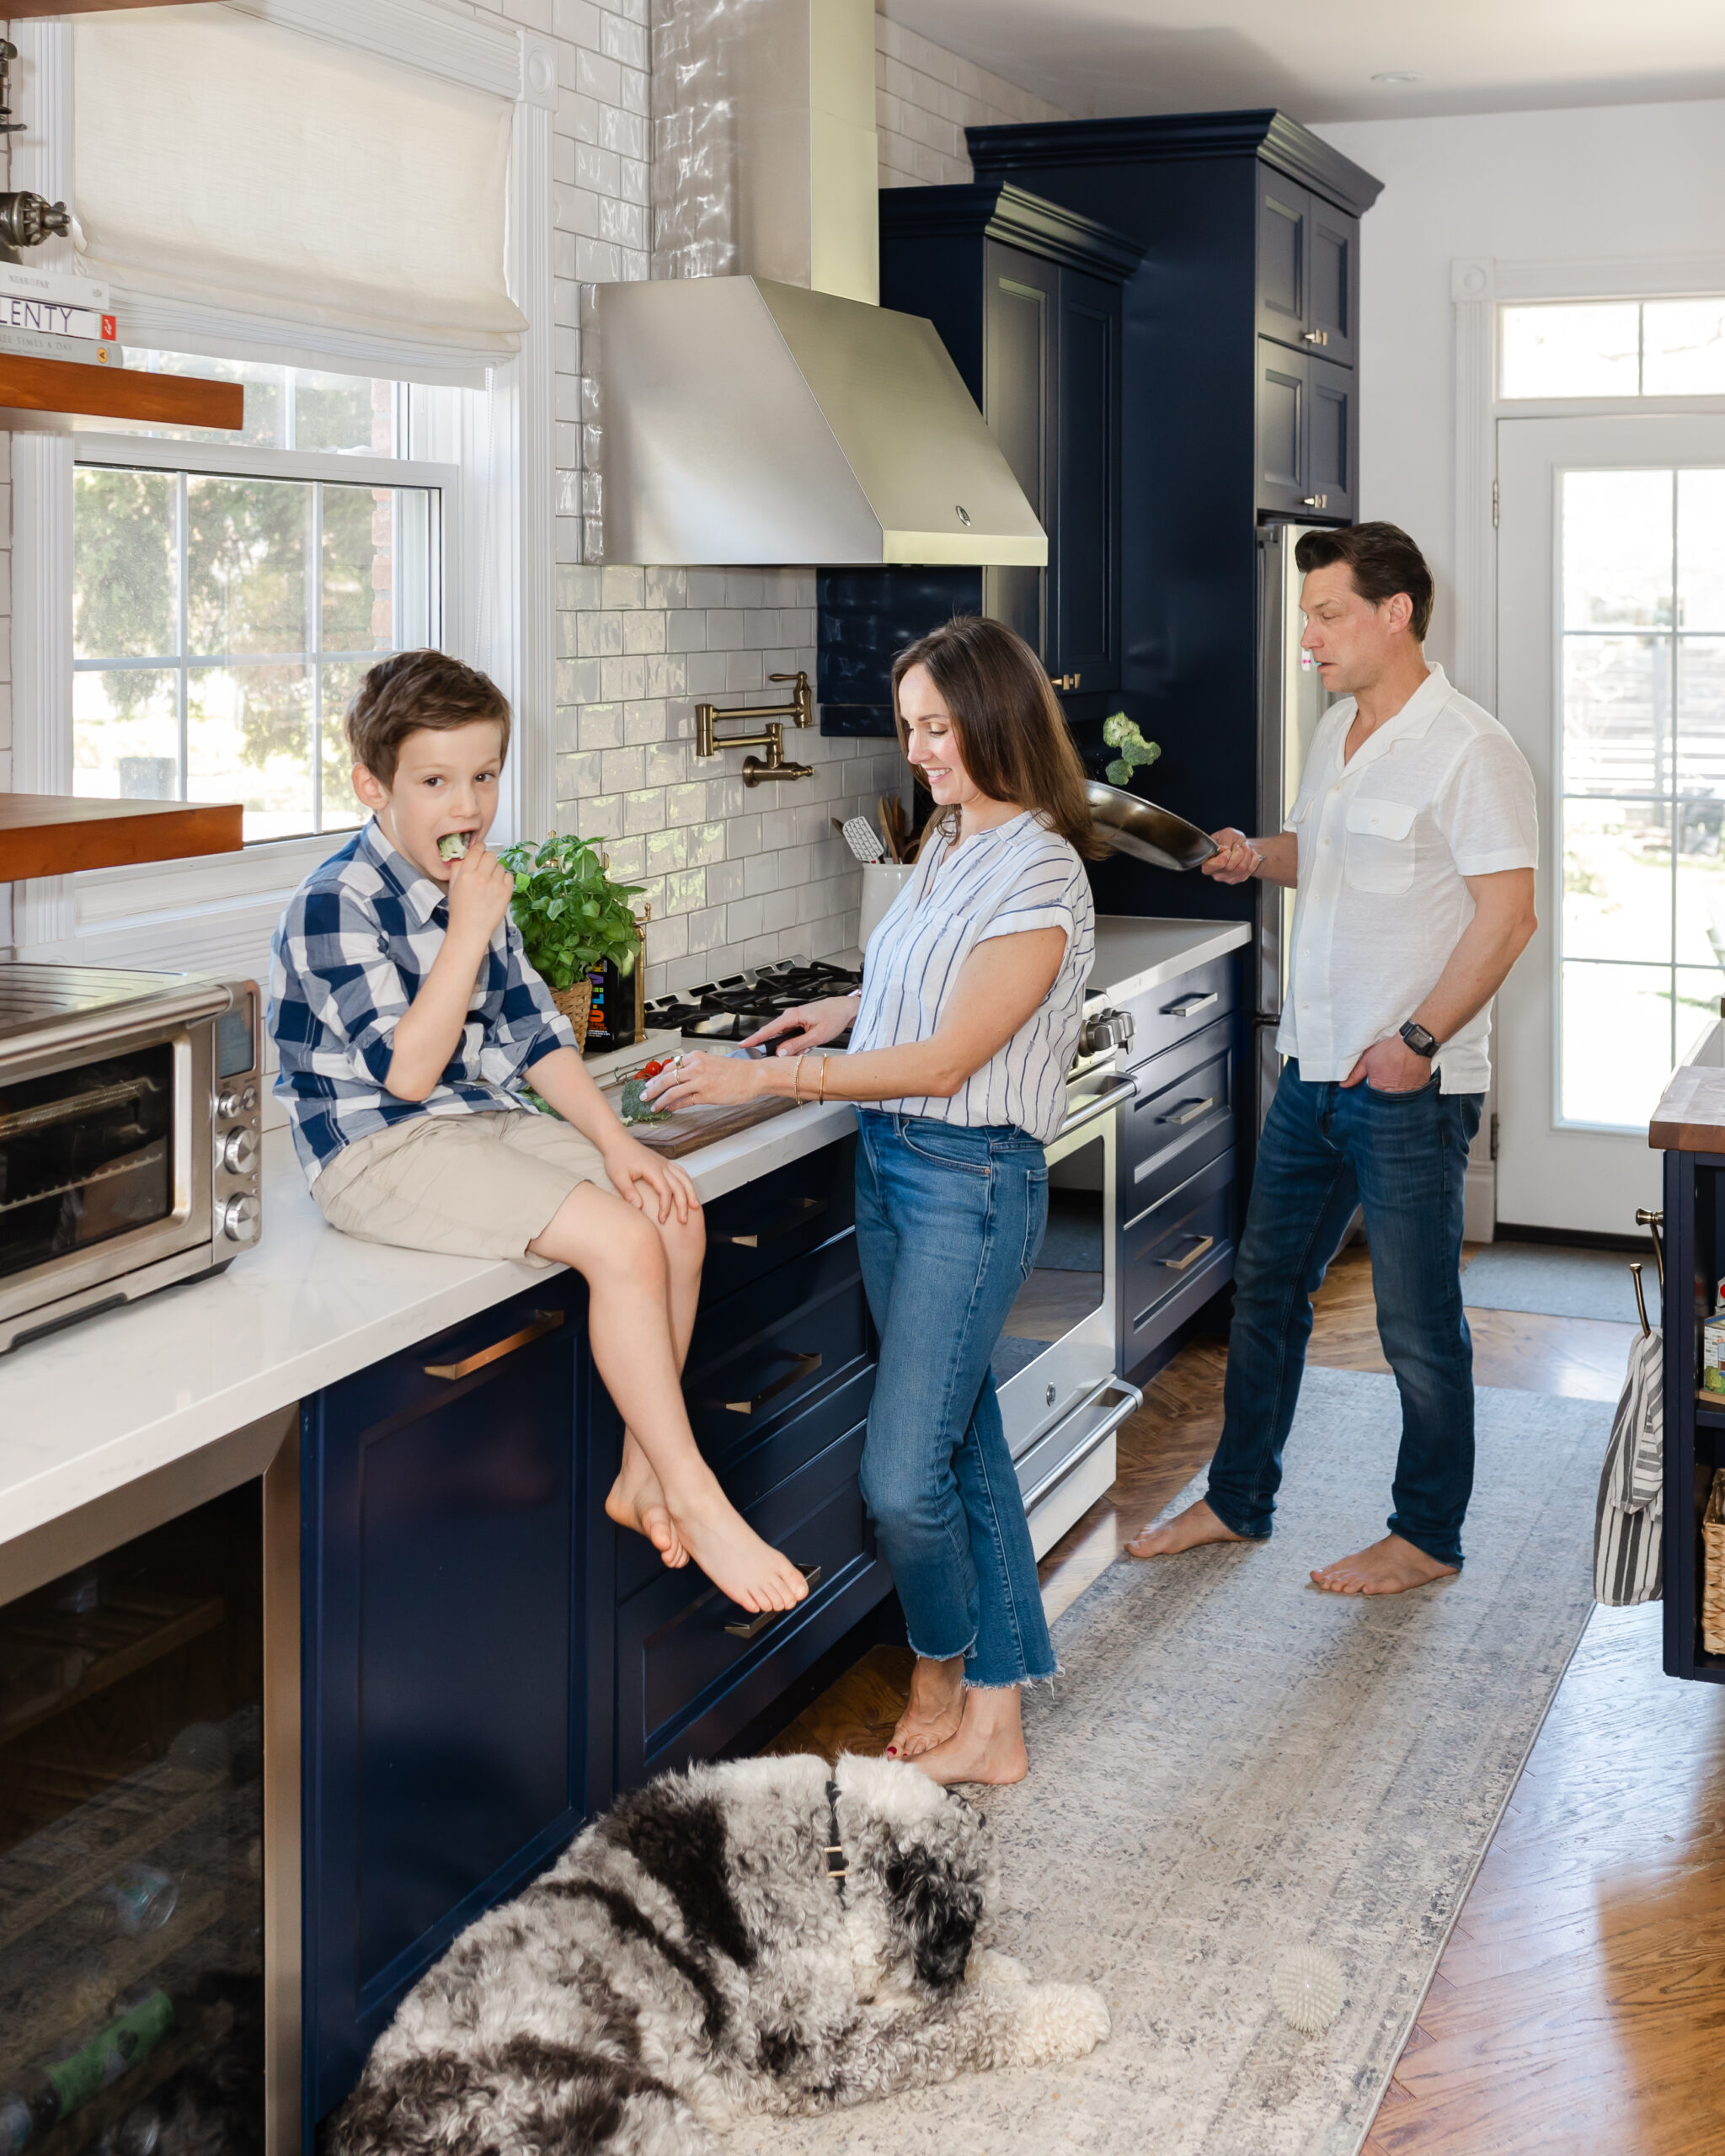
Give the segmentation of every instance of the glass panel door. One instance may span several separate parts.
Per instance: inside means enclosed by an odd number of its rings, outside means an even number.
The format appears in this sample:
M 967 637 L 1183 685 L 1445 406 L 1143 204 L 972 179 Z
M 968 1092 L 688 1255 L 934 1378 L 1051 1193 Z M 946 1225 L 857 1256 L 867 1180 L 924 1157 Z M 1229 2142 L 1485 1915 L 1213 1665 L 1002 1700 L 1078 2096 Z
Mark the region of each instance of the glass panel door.
M 1100 1310 L 1105 1298 L 1105 1218 L 1106 1144 L 1099 1129 L 1096 1137 L 1050 1166 L 1047 1229 L 1034 1266 L 1015 1300 L 991 1361 L 996 1384 L 1003 1385 Z
M 174 1048 L 163 1043 L 0 1087 L 0 1280 L 168 1218 L 174 1210 Z

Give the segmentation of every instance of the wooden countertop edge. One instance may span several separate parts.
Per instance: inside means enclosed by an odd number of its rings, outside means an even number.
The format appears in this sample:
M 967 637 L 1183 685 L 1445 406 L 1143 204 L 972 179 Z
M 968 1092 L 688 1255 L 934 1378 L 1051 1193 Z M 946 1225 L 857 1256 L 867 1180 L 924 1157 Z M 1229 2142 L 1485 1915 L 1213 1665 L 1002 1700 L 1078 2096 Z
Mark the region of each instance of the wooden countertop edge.
M 181 803 L 0 794 L 0 881 L 15 882 L 32 878 L 239 851 L 243 845 L 243 807 L 238 803 Z

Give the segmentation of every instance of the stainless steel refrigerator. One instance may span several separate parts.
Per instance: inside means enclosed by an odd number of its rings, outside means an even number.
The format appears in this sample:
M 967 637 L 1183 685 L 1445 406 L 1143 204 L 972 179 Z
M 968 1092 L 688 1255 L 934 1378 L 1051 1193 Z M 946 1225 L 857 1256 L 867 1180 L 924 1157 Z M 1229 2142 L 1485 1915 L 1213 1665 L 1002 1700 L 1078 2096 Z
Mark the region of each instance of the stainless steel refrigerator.
M 1313 733 L 1330 700 L 1320 675 L 1300 648 L 1304 623 L 1298 603 L 1302 578 L 1295 561 L 1295 545 L 1309 526 L 1294 523 L 1264 526 L 1258 533 L 1259 571 L 1258 767 L 1260 833 L 1279 832 L 1294 804 Z M 1261 1129 L 1279 1076 L 1281 1060 L 1275 1046 L 1287 981 L 1294 893 L 1261 883 L 1255 981 L 1253 1080 L 1256 1091 L 1256 1129 Z

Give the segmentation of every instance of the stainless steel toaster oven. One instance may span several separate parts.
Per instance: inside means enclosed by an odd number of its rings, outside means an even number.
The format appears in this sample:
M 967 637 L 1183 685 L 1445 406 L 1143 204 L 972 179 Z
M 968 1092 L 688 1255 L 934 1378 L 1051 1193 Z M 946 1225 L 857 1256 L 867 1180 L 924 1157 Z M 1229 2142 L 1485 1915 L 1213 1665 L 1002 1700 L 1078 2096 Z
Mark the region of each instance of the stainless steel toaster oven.
M 0 1353 L 74 1320 L 220 1269 L 260 1234 L 261 1061 L 259 996 L 255 985 L 181 974 L 24 963 L 0 964 Z

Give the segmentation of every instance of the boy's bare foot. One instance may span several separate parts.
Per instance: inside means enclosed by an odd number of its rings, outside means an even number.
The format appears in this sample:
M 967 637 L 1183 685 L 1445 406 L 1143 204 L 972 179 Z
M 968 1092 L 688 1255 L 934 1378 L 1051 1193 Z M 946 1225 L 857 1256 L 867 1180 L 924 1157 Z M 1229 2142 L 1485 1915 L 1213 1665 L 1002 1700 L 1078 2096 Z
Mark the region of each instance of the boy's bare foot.
M 806 1598 L 809 1587 L 795 1565 L 753 1531 L 724 1496 L 714 1478 L 709 1478 L 709 1489 L 669 1506 L 673 1525 L 680 1543 L 719 1590 L 751 1613 L 791 1609 Z
M 1023 1781 L 1028 1774 L 1028 1762 L 1016 1693 L 1012 1694 L 1011 1712 L 1000 1712 L 1001 1695 L 972 1690 L 965 1694 L 965 1710 L 957 1734 L 919 1755 L 911 1762 L 918 1770 L 943 1786 L 966 1782 L 1004 1785 Z
M 914 1666 L 908 1702 L 896 1724 L 885 1756 L 906 1760 L 916 1758 L 958 1734 L 964 1709 L 964 1659 L 961 1656 L 941 1662 L 919 1657 Z
M 1157 1526 L 1148 1526 L 1124 1546 L 1129 1556 L 1143 1559 L 1177 1553 L 1211 1543 L 1245 1541 L 1252 1539 L 1238 1534 L 1226 1527 L 1202 1498 L 1171 1519 Z
M 1447 1577 L 1458 1576 L 1459 1567 L 1439 1562 L 1405 1539 L 1391 1534 L 1368 1548 L 1309 1575 L 1316 1586 L 1327 1593 L 1354 1595 L 1381 1595 L 1399 1593 Z
M 679 1568 L 689 1563 L 689 1555 L 678 1537 L 661 1486 L 648 1458 L 631 1432 L 626 1432 L 620 1471 L 606 1501 L 606 1512 L 615 1523 L 644 1535 L 657 1549 L 667 1567 Z

